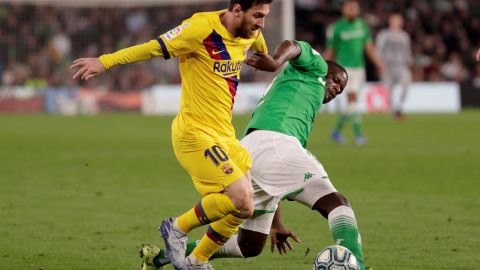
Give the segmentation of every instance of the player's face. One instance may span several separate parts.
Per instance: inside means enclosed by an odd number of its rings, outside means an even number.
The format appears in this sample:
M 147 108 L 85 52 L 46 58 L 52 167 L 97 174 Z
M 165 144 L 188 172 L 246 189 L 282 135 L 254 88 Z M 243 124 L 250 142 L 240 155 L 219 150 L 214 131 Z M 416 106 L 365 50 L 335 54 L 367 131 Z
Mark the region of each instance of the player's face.
M 343 15 L 349 19 L 353 19 L 359 15 L 360 10 L 359 3 L 355 1 L 350 1 L 348 2 L 347 2 L 343 5 L 342 10 Z
M 245 38 L 251 38 L 255 34 L 257 30 L 264 28 L 266 16 L 269 14 L 269 10 L 270 4 L 258 4 L 260 5 L 255 5 L 246 11 L 243 11 L 241 22 L 238 31 L 240 37 Z
M 395 30 L 402 29 L 403 25 L 403 18 L 399 15 L 392 15 L 389 19 L 390 27 Z
M 327 74 L 326 79 L 326 89 L 325 98 L 324 96 L 323 104 L 330 102 L 332 100 L 338 95 L 342 93 L 347 83 L 348 79 L 348 77 L 346 73 L 342 71 L 338 72 L 330 72 L 330 70 Z

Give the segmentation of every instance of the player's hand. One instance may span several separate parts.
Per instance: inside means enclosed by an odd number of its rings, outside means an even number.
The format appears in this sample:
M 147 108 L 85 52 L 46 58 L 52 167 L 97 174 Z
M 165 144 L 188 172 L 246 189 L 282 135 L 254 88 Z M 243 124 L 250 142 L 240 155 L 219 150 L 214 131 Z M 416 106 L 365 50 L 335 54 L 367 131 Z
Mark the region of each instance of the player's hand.
M 380 76 L 386 73 L 387 71 L 387 70 L 384 64 L 382 63 L 384 62 L 379 62 L 375 65 L 377 70 L 377 71 Z
M 273 57 L 267 54 L 256 52 L 255 53 L 246 59 L 245 62 L 246 64 L 251 66 L 259 70 L 266 71 L 274 72 L 275 71 L 281 66 Z
M 282 255 L 287 253 L 287 247 L 291 252 L 292 248 L 292 247 L 290 243 L 289 242 L 289 238 L 291 238 L 296 242 L 301 244 L 301 240 L 295 235 L 293 231 L 283 226 L 279 226 L 277 227 L 272 227 L 270 231 L 271 247 L 271 252 L 273 253 L 275 249 L 275 245 L 276 246 L 280 254 Z
M 78 71 L 73 75 L 73 79 L 75 79 L 79 78 L 83 80 L 88 80 L 104 72 L 105 70 L 104 66 L 98 58 L 82 58 L 75 60 L 73 63 L 70 67 L 72 69 L 78 68 Z
M 478 49 L 476 55 L 476 60 L 479 61 L 480 61 L 480 49 Z

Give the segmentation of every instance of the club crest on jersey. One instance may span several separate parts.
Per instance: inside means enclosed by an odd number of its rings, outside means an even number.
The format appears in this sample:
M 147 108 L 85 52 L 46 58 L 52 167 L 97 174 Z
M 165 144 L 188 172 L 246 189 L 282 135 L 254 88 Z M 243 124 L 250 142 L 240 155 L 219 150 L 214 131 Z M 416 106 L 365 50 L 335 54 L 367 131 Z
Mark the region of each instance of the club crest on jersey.
M 226 164 L 223 166 L 222 165 L 222 170 L 224 173 L 229 175 L 230 174 L 234 171 L 233 167 L 228 163 Z
M 241 69 L 243 61 L 215 61 L 213 64 L 213 72 L 219 74 L 217 73 L 221 74 L 226 77 L 236 75 Z
M 182 29 L 189 26 L 189 23 L 185 23 L 185 24 L 175 27 L 177 28 L 171 29 L 171 30 L 167 32 L 163 35 L 166 40 L 169 41 L 173 39 L 179 35 L 184 30 Z

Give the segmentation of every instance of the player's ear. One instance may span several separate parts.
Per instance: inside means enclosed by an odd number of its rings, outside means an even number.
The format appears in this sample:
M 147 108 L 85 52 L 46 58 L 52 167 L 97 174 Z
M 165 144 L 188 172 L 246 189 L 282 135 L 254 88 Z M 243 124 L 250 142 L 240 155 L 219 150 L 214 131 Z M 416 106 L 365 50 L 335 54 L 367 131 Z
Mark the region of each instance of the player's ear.
M 239 5 L 241 4 L 236 3 L 238 4 L 234 4 L 233 8 L 232 6 L 232 11 L 231 11 L 235 16 L 239 16 L 241 15 L 243 11 L 241 6 Z

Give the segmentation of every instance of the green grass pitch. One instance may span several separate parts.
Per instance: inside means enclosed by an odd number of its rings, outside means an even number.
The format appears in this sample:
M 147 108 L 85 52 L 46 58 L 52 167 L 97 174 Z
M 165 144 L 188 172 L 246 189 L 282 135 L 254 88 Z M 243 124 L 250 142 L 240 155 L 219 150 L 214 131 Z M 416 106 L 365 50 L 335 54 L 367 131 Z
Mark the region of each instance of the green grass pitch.
M 141 261 L 137 253 L 142 243 L 163 244 L 157 230 L 158 223 L 164 218 L 177 215 L 193 206 L 200 198 L 186 173 L 175 160 L 170 141 L 170 126 L 172 117 L 148 117 L 132 114 L 116 114 L 91 117 L 25 116 L 0 115 L 0 269 L 31 270 L 139 269 Z M 350 144 L 340 147 L 329 140 L 329 131 L 334 126 L 335 115 L 318 115 L 308 147 L 324 165 L 336 187 L 350 199 L 354 207 L 362 234 L 367 264 L 378 270 L 400 270 L 477 269 L 480 264 L 480 131 L 480 111 L 466 111 L 455 115 L 410 115 L 405 122 L 395 122 L 386 115 L 369 115 L 364 118 L 364 128 L 370 143 L 362 147 L 353 146 L 349 132 Z M 332 243 L 326 222 L 319 214 L 293 202 L 284 202 L 283 207 L 284 221 L 304 242 L 294 245 L 294 250 L 286 256 L 271 254 L 268 247 L 261 256 L 244 260 L 232 259 L 215 260 L 212 264 L 218 269 L 311 269 L 312 261 L 319 250 Z M 248 116 L 236 116 L 234 122 L 239 134 L 248 120 Z M 202 230 L 196 229 L 189 239 L 201 237 Z

